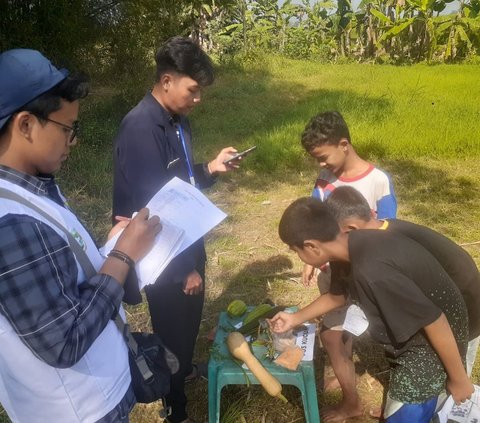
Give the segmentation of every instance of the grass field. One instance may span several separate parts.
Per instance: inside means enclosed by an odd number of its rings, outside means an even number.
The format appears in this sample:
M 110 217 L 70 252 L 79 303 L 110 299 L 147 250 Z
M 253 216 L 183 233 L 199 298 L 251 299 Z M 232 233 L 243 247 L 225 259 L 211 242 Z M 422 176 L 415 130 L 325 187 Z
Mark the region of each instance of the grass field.
M 480 249 L 475 242 L 480 240 L 480 171 L 477 164 L 480 153 L 480 83 L 480 67 L 471 65 L 397 67 L 361 65 L 317 65 L 313 63 L 272 58 L 245 68 L 231 66 L 219 69 L 217 82 L 204 93 L 203 103 L 192 115 L 196 160 L 211 158 L 222 146 L 233 145 L 240 149 L 257 144 L 257 151 L 246 159 L 242 169 L 223 178 L 206 194 L 230 216 L 208 236 L 207 297 L 196 354 L 196 360 L 208 360 L 209 343 L 206 336 L 215 325 L 218 315 L 232 299 L 239 298 L 251 303 L 260 302 L 267 297 L 276 302 L 306 304 L 316 296 L 316 288 L 306 289 L 298 282 L 302 265 L 277 238 L 277 227 L 282 211 L 295 197 L 308 195 L 317 172 L 316 166 L 302 151 L 299 136 L 310 117 L 323 110 L 340 110 L 350 127 L 353 143 L 361 155 L 392 174 L 399 203 L 399 217 L 428 225 L 462 243 L 480 264 Z M 95 87 L 92 94 L 83 106 L 83 139 L 59 176 L 72 204 L 100 240 L 108 232 L 111 203 L 111 143 L 121 117 L 139 100 L 150 84 L 147 78 L 131 78 L 137 82 L 113 87 Z M 294 388 L 285 390 L 289 403 L 285 407 L 256 388 L 230 387 L 222 397 L 222 422 L 259 422 L 286 423 L 304 421 L 300 398 Z M 359 377 L 358 385 L 367 410 L 381 401 L 387 368 L 380 351 L 366 340 L 357 343 L 355 358 Z M 199 422 L 207 422 L 207 383 L 201 381 L 188 387 L 191 416 Z M 157 406 L 137 406 L 132 417 L 133 423 L 162 421 L 157 417 Z M 145 304 L 128 310 L 134 327 L 148 328 L 148 313 Z M 318 371 L 317 380 L 320 407 L 340 399 L 339 392 L 322 394 L 322 372 Z M 476 367 L 473 380 L 480 383 L 480 372 Z M 354 420 L 358 422 L 371 421 L 367 416 Z M 319 370 L 325 363 L 319 358 L 316 364 Z

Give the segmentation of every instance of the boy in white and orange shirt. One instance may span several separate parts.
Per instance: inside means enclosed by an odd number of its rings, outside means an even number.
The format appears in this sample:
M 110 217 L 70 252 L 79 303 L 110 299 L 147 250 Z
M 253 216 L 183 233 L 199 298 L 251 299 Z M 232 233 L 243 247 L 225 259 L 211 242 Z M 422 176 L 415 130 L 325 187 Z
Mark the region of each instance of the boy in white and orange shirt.
M 307 125 L 301 137 L 302 146 L 318 163 L 321 169 L 313 190 L 312 197 L 325 201 L 336 188 L 342 186 L 350 186 L 357 189 L 366 199 L 374 216 L 380 219 L 396 218 L 397 205 L 391 179 L 387 174 L 370 163 L 358 156 L 352 145 L 348 127 L 341 114 L 335 111 L 329 111 L 314 116 Z M 352 358 L 352 337 L 342 329 L 347 307 L 326 314 L 323 318 L 320 336 L 339 384 L 343 392 L 343 399 L 341 403 L 323 411 L 322 415 L 323 421 L 339 421 L 362 414 L 362 408 L 355 384 L 355 370 Z M 319 271 L 308 264 L 303 269 L 302 281 L 305 286 L 309 286 L 317 280 L 321 295 L 330 290 L 330 278 L 328 266 Z M 324 387 L 329 388 L 328 382 Z

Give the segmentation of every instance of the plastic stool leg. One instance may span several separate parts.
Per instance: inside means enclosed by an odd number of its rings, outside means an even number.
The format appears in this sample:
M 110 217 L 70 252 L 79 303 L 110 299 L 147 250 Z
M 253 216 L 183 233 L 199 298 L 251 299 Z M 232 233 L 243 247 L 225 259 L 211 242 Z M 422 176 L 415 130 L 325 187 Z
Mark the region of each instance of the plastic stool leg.
M 208 372 L 208 407 L 209 423 L 219 423 L 219 416 L 220 398 L 217 392 L 218 391 L 217 386 L 218 367 L 209 365 Z
M 318 402 L 316 388 L 316 384 L 308 381 L 315 381 L 315 377 L 313 369 L 313 365 L 312 367 L 306 367 L 302 369 L 303 381 L 304 386 L 304 390 L 302 390 L 302 398 L 306 423 L 320 423 L 320 418 L 318 406 Z

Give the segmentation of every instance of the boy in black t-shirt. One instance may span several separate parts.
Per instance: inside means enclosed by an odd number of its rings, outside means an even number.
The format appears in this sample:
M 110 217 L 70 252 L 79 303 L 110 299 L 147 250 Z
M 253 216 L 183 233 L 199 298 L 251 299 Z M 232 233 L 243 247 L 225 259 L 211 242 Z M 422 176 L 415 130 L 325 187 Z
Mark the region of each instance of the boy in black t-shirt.
M 302 198 L 290 205 L 283 214 L 279 228 L 280 237 L 305 263 L 318 267 L 329 261 L 350 262 L 351 269 L 348 290 L 354 301 L 358 303 L 368 318 L 370 336 L 386 348 L 391 364 L 390 383 L 385 414 L 388 423 L 428 423 L 434 413 L 437 397 L 446 387 L 456 402 L 465 401 L 473 392 L 473 387 L 464 369 L 462 360 L 464 356 L 468 337 L 468 322 L 465 304 L 459 291 L 446 272 L 429 252 L 415 241 L 399 234 L 375 230 L 360 230 L 342 234 L 336 221 L 324 203 L 312 198 Z M 274 332 L 284 332 L 304 322 L 327 312 L 345 302 L 344 296 L 329 292 L 295 314 L 280 312 L 269 321 Z
M 360 192 L 353 188 L 345 186 L 337 188 L 326 201 L 330 211 L 336 219 L 342 232 L 347 232 L 358 229 L 384 229 L 390 232 L 399 233 L 417 242 L 430 252 L 440 264 L 460 290 L 467 309 L 469 328 L 469 341 L 466 359 L 467 373 L 470 377 L 480 339 L 480 309 L 478 305 L 480 301 L 480 274 L 472 257 L 462 248 L 454 242 L 441 234 L 427 227 L 398 219 L 386 220 L 379 220 L 373 217 L 369 206 Z

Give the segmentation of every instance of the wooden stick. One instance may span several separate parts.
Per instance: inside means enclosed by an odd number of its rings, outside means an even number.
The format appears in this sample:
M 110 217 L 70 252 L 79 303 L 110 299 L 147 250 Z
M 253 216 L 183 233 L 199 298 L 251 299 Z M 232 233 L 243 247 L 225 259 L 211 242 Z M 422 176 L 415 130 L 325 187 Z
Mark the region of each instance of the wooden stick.
M 476 242 L 472 242 L 459 244 L 461 246 L 465 246 L 476 245 L 480 244 L 480 241 L 474 241 Z

